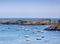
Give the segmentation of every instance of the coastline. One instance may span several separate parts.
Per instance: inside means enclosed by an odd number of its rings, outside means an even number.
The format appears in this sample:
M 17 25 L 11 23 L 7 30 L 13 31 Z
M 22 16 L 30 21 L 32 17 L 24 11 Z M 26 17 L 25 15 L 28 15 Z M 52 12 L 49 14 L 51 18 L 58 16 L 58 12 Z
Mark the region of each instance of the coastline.
M 40 20 L 0 20 L 0 24 L 5 24 L 10 25 L 11 24 L 16 25 L 14 24 L 23 25 L 52 25 L 47 28 L 43 30 L 54 31 L 60 31 L 60 20 L 54 21 L 56 20 L 46 19 L 42 19 Z
M 47 19 L 42 19 L 44 20 L 0 20 L 0 24 L 15 24 L 26 25 L 47 25 L 51 24 L 51 20 Z

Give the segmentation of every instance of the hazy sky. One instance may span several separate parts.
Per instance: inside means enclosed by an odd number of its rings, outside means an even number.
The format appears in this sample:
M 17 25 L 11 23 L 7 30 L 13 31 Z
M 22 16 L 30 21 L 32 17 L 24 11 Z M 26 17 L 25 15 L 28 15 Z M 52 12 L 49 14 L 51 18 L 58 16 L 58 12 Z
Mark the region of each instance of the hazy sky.
M 0 0 L 0 18 L 60 18 L 60 1 L 58 0 Z

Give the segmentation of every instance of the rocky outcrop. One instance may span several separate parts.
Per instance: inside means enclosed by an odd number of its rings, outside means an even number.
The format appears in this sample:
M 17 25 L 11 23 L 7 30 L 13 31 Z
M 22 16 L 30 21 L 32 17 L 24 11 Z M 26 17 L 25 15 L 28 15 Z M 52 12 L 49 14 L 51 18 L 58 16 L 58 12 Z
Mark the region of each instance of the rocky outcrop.
M 0 20 L 0 24 L 21 24 L 22 21 L 20 20 Z
M 53 24 L 49 27 L 44 30 L 53 31 L 60 31 L 60 21 L 58 21 L 58 23 Z
M 0 24 L 16 24 L 27 25 L 35 25 L 46 24 L 50 24 L 50 20 L 36 20 L 32 21 L 26 20 L 0 20 Z
M 51 20 L 43 19 L 45 20 L 39 20 L 27 21 L 22 21 L 23 23 L 21 24 L 31 25 L 29 24 L 36 25 L 47 25 L 51 24 Z
M 46 25 L 57 24 L 58 22 L 59 21 L 54 22 L 56 21 L 52 21 L 49 19 L 45 19 L 41 20 L 32 20 L 34 21 L 28 20 L 0 20 L 0 24 L 15 24 L 28 25 Z
M 45 19 L 43 20 L 37 20 L 36 23 L 39 24 L 43 25 L 47 25 L 51 24 L 51 20 Z

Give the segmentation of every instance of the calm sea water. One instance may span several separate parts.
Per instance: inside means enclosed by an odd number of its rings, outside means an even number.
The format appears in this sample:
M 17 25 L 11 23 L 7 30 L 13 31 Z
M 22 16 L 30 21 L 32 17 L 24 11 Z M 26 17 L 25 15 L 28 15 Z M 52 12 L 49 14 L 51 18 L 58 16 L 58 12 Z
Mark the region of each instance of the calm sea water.
M 44 29 L 50 26 L 51 25 L 35 25 L 37 26 L 33 25 L 6 25 L 0 24 L 0 44 L 60 44 L 60 32 L 52 31 L 45 31 Z M 31 41 L 25 41 L 27 40 L 25 36 L 28 35 L 30 40 Z M 39 35 L 39 37 L 42 39 L 40 40 L 36 40 L 38 35 Z M 44 38 L 42 38 L 40 37 L 44 36 Z
M 36 20 L 47 19 L 56 20 L 60 20 L 60 18 L 0 18 L 0 20 Z

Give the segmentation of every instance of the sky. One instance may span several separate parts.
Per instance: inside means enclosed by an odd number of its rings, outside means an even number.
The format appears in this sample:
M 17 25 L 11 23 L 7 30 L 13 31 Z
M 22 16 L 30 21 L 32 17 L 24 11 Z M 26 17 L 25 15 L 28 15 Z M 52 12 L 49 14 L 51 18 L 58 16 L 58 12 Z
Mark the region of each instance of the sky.
M 60 0 L 0 0 L 0 18 L 60 18 Z

